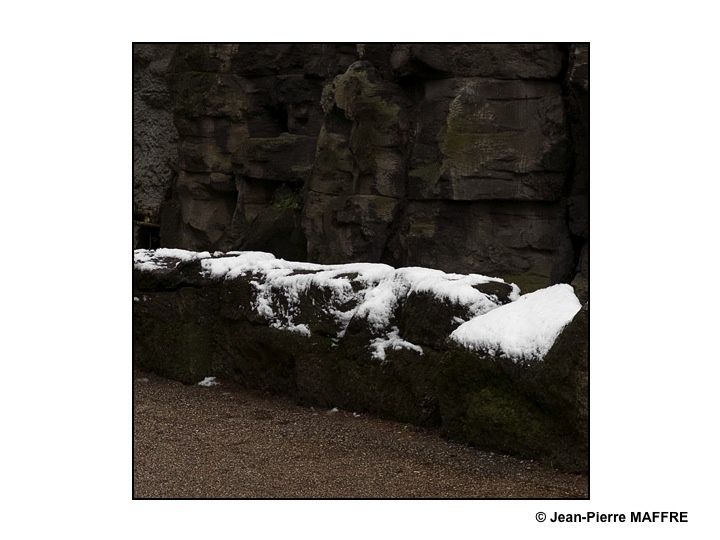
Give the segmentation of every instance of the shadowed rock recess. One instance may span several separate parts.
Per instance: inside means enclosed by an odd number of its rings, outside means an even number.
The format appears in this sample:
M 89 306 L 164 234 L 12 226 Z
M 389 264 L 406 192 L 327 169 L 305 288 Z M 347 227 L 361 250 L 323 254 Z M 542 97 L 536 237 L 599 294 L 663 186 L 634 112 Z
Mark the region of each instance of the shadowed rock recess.
M 387 265 L 366 263 L 331 265 L 291 262 L 261 252 L 201 253 L 172 249 L 135 251 L 133 321 L 135 366 L 187 383 L 197 383 L 207 376 L 215 376 L 294 397 L 302 403 L 367 412 L 425 426 L 439 427 L 446 436 L 492 450 L 541 459 L 564 470 L 585 470 L 588 465 L 588 402 L 587 307 L 582 307 L 569 285 L 557 285 L 522 296 L 516 285 L 477 274 L 463 275 L 416 267 L 396 269 Z
M 589 52 L 587 44 L 135 44 L 133 48 L 134 246 L 134 360 L 138 366 L 190 384 L 212 374 L 295 397 L 300 402 L 367 412 L 440 429 L 449 437 L 490 449 L 544 460 L 569 471 L 588 467 L 589 155 Z
M 136 234 L 135 248 L 162 246 L 195 250 L 264 250 L 288 259 L 318 262 L 381 262 L 398 267 L 418 265 L 454 272 L 479 272 L 506 277 L 528 292 L 555 283 L 572 282 L 582 300 L 586 300 L 589 241 L 589 64 L 587 44 L 185 44 L 175 45 L 134 45 L 134 202 L 138 221 L 159 225 L 159 236 Z

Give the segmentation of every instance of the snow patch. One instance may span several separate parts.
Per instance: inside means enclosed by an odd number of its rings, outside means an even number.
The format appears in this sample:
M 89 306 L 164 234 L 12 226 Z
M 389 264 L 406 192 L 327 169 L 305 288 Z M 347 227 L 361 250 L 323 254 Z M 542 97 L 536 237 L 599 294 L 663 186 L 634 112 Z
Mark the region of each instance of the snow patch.
M 451 339 L 471 350 L 481 350 L 493 355 L 507 356 L 515 361 L 528 360 L 541 360 L 548 352 L 563 329 L 574 317 L 581 307 L 572 287 L 566 284 L 559 284 L 521 296 L 517 300 L 475 317 L 457 328 L 450 336 Z
M 198 386 L 209 387 L 219 385 L 219 382 L 216 381 L 216 377 L 205 377 L 202 381 L 198 382 Z
M 309 328 L 306 324 L 294 324 L 291 322 L 284 323 L 280 321 L 274 321 L 269 325 L 274 328 L 288 331 L 302 335 L 306 337 L 311 337 L 311 332 Z
M 419 346 L 403 339 L 399 335 L 399 329 L 394 326 L 386 336 L 377 338 L 370 342 L 371 355 L 374 359 L 382 361 L 386 360 L 386 349 L 398 350 L 403 349 L 413 350 L 423 356 L 423 349 Z
M 143 271 L 149 271 L 160 270 L 168 268 L 173 268 L 184 262 L 212 257 L 209 252 L 196 252 L 179 249 L 169 248 L 160 248 L 156 250 L 140 249 L 134 251 L 134 268 Z
M 452 303 L 466 306 L 474 314 L 485 313 L 497 307 L 497 299 L 493 296 L 481 292 L 473 286 L 494 282 L 505 283 L 502 279 L 476 274 L 461 274 L 447 273 L 434 269 L 415 267 L 397 269 L 397 273 L 409 284 L 409 292 L 422 292 L 429 293 L 438 298 Z M 509 296 L 510 301 L 517 300 L 520 291 L 517 285 L 509 284 L 512 290 Z

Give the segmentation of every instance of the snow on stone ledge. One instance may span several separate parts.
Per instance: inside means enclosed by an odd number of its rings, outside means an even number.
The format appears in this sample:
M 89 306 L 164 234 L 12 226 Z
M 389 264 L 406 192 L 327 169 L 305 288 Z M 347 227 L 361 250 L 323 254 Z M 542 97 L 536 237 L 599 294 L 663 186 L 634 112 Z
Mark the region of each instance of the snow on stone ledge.
M 325 294 L 322 309 L 337 322 L 337 339 L 342 339 L 349 323 L 355 317 L 366 320 L 374 338 L 369 345 L 373 358 L 384 360 L 386 349 L 410 349 L 422 355 L 422 348 L 403 339 L 393 324 L 393 317 L 397 306 L 412 293 L 428 293 L 440 300 L 465 307 L 472 318 L 455 329 L 448 338 L 467 348 L 492 355 L 507 356 L 515 361 L 543 359 L 562 330 L 572 319 L 581 307 L 572 287 L 563 283 L 522 296 L 515 284 L 506 300 L 479 291 L 476 286 L 493 282 L 505 283 L 502 279 L 475 274 L 464 275 L 447 273 L 433 269 L 414 267 L 396 269 L 385 264 L 357 263 L 325 265 L 311 263 L 286 261 L 264 252 L 197 253 L 178 249 L 135 250 L 134 263 L 136 270 L 150 272 L 171 269 L 183 262 L 200 260 L 200 273 L 208 279 L 231 280 L 241 276 L 250 277 L 255 292 L 252 307 L 270 326 L 307 337 L 312 335 L 311 328 L 297 320 L 301 311 L 301 298 L 311 287 L 320 288 Z
M 182 262 L 212 257 L 209 252 L 194 252 L 181 249 L 167 248 L 160 248 L 156 250 L 140 249 L 134 250 L 134 268 L 143 271 L 147 271 L 160 270 L 176 266 Z
M 389 333 L 384 337 L 379 337 L 373 340 L 370 344 L 370 348 L 372 352 L 372 357 L 381 361 L 385 361 L 386 357 L 385 350 L 389 348 L 394 350 L 407 349 L 415 351 L 420 355 L 424 354 L 422 347 L 402 339 L 399 335 L 399 330 L 397 327 L 393 327 Z
M 150 250 L 135 250 L 135 268 L 141 271 L 153 271 L 168 268 L 173 264 L 167 257 L 177 257 L 176 265 L 183 261 L 200 260 L 203 276 L 215 279 L 231 279 L 251 275 L 256 294 L 253 309 L 274 327 L 310 336 L 310 329 L 305 325 L 297 325 L 294 321 L 302 294 L 312 286 L 322 288 L 330 293 L 330 300 L 326 309 L 340 325 L 339 339 L 343 337 L 345 329 L 354 316 L 365 319 L 376 335 L 389 335 L 392 315 L 399 302 L 412 292 L 427 292 L 442 300 L 465 306 L 472 316 L 493 310 L 501 303 L 496 297 L 479 291 L 474 286 L 494 282 L 505 283 L 502 279 L 475 274 L 450 274 L 434 269 L 412 267 L 396 269 L 388 265 L 373 263 L 355 263 L 326 265 L 277 259 L 270 253 L 252 251 L 223 254 L 195 253 L 182 250 L 159 249 L 154 252 Z M 511 283 L 510 300 L 519 297 L 519 288 Z
M 452 340 L 472 350 L 484 351 L 492 355 L 504 355 L 516 361 L 525 360 L 541 360 L 548 352 L 563 329 L 574 317 L 581 307 L 572 287 L 566 284 L 559 284 L 521 296 L 518 300 L 476 317 L 458 327 L 450 336 Z

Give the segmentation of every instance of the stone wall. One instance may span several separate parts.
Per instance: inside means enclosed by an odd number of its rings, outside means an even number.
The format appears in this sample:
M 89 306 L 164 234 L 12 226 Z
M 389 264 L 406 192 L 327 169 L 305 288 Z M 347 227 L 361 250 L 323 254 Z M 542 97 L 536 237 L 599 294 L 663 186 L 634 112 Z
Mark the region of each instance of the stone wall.
M 589 78 L 587 45 L 560 44 L 365 44 L 228 44 L 155 46 L 153 63 L 164 70 L 170 94 L 159 108 L 172 115 L 177 133 L 177 176 L 171 186 L 169 168 L 153 177 L 153 167 L 137 167 L 167 145 L 136 144 L 135 201 L 151 200 L 154 209 L 162 186 L 167 188 L 161 219 L 161 245 L 191 249 L 264 250 L 289 259 L 322 262 L 380 261 L 396 266 L 421 265 L 457 272 L 474 272 L 502 276 L 528 291 L 557 282 L 573 282 L 582 297 L 587 298 L 589 235 Z M 135 140 L 148 142 L 147 125 L 156 118 L 138 106 L 137 79 Z M 167 126 L 166 141 L 174 141 L 174 130 Z M 146 62 L 147 54 L 136 54 L 136 64 Z
M 561 332 L 542 356 L 528 359 L 498 350 L 461 346 L 451 337 L 465 320 L 467 324 L 530 301 L 528 296 L 517 298 L 517 288 L 493 277 L 448 275 L 431 269 L 395 269 L 385 265 L 356 265 L 326 266 L 290 263 L 272 258 L 242 261 L 250 256 L 169 251 L 165 253 L 140 251 L 135 256 L 133 319 L 133 351 L 135 366 L 193 385 L 210 375 L 251 387 L 288 395 L 305 404 L 368 413 L 440 429 L 445 436 L 487 449 L 542 460 L 567 471 L 588 469 L 588 311 L 569 293 L 577 305 L 557 330 Z M 549 324 L 545 317 L 537 323 L 544 328 Z M 553 289 L 571 289 L 560 284 Z

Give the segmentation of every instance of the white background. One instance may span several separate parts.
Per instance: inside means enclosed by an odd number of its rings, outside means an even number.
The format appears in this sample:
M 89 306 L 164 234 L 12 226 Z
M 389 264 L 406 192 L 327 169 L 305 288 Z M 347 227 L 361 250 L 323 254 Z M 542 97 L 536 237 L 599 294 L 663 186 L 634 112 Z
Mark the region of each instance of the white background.
M 423 538 L 671 538 L 718 538 L 718 321 L 718 138 L 719 116 L 717 17 L 706 2 L 596 2 L 594 10 L 581 1 L 405 2 L 194 1 L 146 2 L 27 2 L 4 5 L 0 22 L 0 116 L 2 275 L 0 430 L 0 535 L 4 538 Z M 592 461 L 591 501 L 131 501 L 131 41 L 196 41 L 591 41 L 592 113 L 592 299 Z M 535 522 L 535 513 L 588 511 L 614 512 L 688 510 L 690 524 L 561 525 Z

